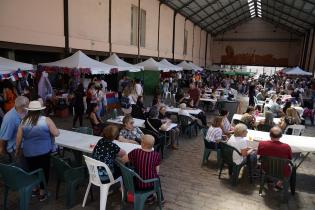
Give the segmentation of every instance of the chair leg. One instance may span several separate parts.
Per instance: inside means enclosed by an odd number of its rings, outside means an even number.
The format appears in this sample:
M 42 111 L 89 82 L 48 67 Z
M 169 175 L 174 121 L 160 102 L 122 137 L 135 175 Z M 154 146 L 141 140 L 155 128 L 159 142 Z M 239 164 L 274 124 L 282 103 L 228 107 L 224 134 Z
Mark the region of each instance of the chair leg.
M 158 190 L 156 194 L 157 194 L 158 201 L 159 207 L 160 210 L 162 210 L 162 203 L 161 198 L 162 200 L 161 195 L 161 190 L 162 189 Z
M 262 196 L 262 191 L 264 186 L 265 180 L 264 174 L 263 176 L 261 172 L 260 178 L 260 182 L 259 195 Z
M 72 208 L 70 207 L 74 206 L 76 200 L 75 198 L 75 194 L 76 188 L 78 184 L 78 183 L 79 182 L 75 181 L 71 183 L 68 183 L 66 186 L 66 204 L 67 208 Z
M 209 150 L 204 149 L 204 151 L 202 165 L 206 163 L 204 162 L 207 162 L 209 157 L 211 153 L 211 151 Z
M 145 199 L 141 199 L 143 198 L 139 195 L 135 195 L 134 198 L 134 209 L 137 210 L 143 210 L 144 208 Z
M 56 201 L 58 198 L 60 186 L 60 180 L 57 180 L 56 187 L 56 192 L 55 197 L 56 195 Z
M 286 203 L 287 201 L 288 203 L 288 195 L 289 181 L 290 180 L 286 179 L 283 181 L 283 190 L 282 194 L 283 192 L 282 197 L 282 201 Z
M 233 166 L 232 182 L 232 185 L 236 185 L 238 180 L 239 172 L 239 170 L 237 166 Z
M 221 163 L 219 175 L 219 180 L 221 178 L 221 174 L 223 169 L 224 163 L 222 161 Z
M 221 164 L 221 150 L 219 149 L 215 150 L 217 151 L 217 160 L 218 168 Z
M 9 190 L 9 188 L 5 186 L 4 187 L 4 195 L 3 206 L 4 210 L 6 210 L 7 205 L 7 201 Z
M 85 207 L 86 202 L 91 186 L 91 182 L 88 183 L 90 184 L 88 184 L 86 192 L 84 198 L 83 202 L 82 207 Z
M 30 187 L 28 188 L 24 188 L 20 190 L 19 189 L 20 201 L 20 210 L 28 210 L 28 206 L 32 191 L 32 188 Z
M 125 196 L 125 191 L 122 179 L 122 177 L 120 181 L 121 191 L 122 196 L 122 200 L 123 202 L 125 198 L 124 194 Z
M 110 185 L 109 185 L 105 184 L 107 185 L 102 185 L 100 188 L 100 210 L 106 210 L 106 206 L 107 200 L 108 192 Z

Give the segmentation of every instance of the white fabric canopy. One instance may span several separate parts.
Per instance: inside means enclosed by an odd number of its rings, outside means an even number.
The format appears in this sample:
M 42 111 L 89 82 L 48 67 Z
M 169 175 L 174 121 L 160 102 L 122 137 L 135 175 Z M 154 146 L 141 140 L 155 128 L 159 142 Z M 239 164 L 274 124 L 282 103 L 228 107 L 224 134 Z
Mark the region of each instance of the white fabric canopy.
M 170 69 L 164 65 L 159 63 L 160 62 L 156 62 L 153 58 L 150 58 L 148 59 L 143 62 L 136 64 L 138 66 L 143 66 L 144 68 L 144 70 L 159 71 L 163 71 L 168 72 Z
M 191 62 L 188 63 L 193 67 L 193 71 L 194 70 L 202 71 L 204 69 Z
M 178 66 L 183 68 L 183 70 L 193 70 L 194 69 L 191 64 L 186 62 L 187 61 L 183 61 L 176 66 Z
M 290 70 L 286 71 L 285 70 L 285 74 L 290 75 L 297 75 L 306 76 L 310 76 L 313 74 L 309 72 L 307 72 L 303 70 L 297 66 L 298 67 L 291 68 Z
M 118 66 L 109 65 L 95 60 L 89 57 L 82 52 L 81 51 L 77 51 L 76 53 L 71 56 L 64 59 L 53 62 L 47 63 L 40 63 L 39 65 L 45 66 L 71 68 L 86 68 L 90 69 L 92 74 L 109 74 L 111 70 L 112 69 L 116 69 L 120 70 Z
M 120 68 L 119 71 L 123 71 L 138 72 L 144 69 L 143 66 L 139 66 L 130 64 L 121 59 L 114 53 L 109 57 L 103 61 L 102 62 L 106 64 L 117 66 Z
M 183 68 L 175 65 L 171 63 L 167 60 L 166 59 L 162 59 L 159 63 L 164 65 L 170 69 L 170 70 L 181 71 L 183 70 Z
M 3 74 L 14 72 L 12 71 L 17 71 L 18 69 L 23 70 L 33 70 L 33 65 L 31 64 L 24 63 L 12 60 L 6 58 L 0 57 L 0 73 L 5 73 Z

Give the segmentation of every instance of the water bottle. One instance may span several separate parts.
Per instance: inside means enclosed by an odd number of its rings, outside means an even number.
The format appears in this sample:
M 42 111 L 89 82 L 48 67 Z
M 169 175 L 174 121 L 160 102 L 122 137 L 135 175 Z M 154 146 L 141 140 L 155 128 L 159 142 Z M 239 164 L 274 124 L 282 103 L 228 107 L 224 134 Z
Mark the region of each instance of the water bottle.
M 116 108 L 113 110 L 112 117 L 114 119 L 118 118 L 117 117 L 117 110 Z

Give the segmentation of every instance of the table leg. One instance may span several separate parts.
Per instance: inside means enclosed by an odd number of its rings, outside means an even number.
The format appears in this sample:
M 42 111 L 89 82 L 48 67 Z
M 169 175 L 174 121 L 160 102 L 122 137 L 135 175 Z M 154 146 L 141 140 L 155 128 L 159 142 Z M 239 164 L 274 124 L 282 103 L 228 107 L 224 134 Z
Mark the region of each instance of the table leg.
M 310 153 L 311 152 L 307 152 L 306 155 L 304 155 L 301 159 L 298 164 L 295 164 L 295 168 L 298 169 L 301 164 L 303 163 Z M 296 160 L 293 161 L 296 162 Z

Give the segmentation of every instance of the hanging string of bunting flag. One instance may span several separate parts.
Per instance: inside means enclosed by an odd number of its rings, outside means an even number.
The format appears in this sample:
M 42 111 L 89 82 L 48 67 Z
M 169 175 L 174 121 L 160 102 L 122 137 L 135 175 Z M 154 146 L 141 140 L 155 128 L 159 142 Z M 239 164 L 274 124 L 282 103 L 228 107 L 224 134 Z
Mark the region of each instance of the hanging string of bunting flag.
M 19 79 L 20 78 L 26 77 L 28 74 L 32 74 L 30 75 L 34 76 L 34 71 L 30 70 L 32 71 L 26 71 L 18 69 L 19 70 L 9 73 L 0 73 L 0 80 L 11 79 L 13 81 L 15 81 Z

